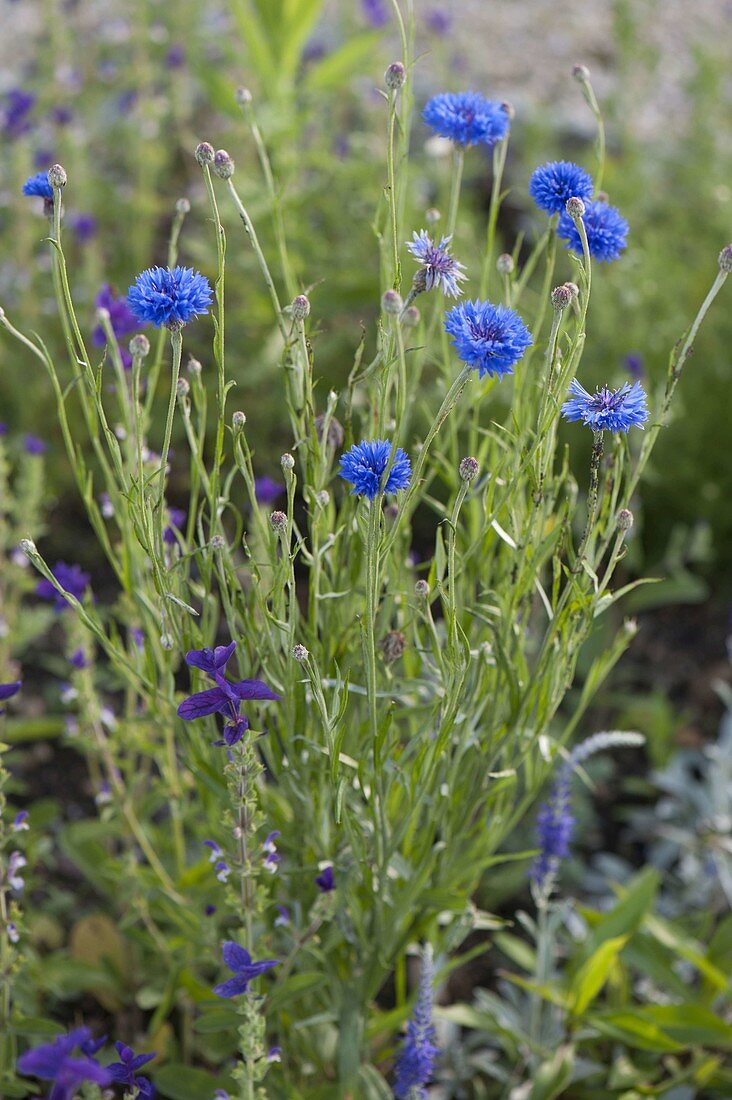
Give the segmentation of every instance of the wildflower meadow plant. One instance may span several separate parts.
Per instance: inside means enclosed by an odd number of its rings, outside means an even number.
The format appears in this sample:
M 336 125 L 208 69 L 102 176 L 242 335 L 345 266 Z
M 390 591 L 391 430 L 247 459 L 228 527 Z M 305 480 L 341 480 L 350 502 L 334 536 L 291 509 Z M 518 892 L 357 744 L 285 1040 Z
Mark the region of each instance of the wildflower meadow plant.
M 511 107 L 473 92 L 435 95 L 415 120 L 410 23 L 393 0 L 402 56 L 386 70 L 383 103 L 384 182 L 374 219 L 374 252 L 352 260 L 381 273 L 380 297 L 357 303 L 372 323 L 349 333 L 353 363 L 346 380 L 330 389 L 318 361 L 328 314 L 318 306 L 341 272 L 312 270 L 290 242 L 280 187 L 251 92 L 231 93 L 260 159 L 264 199 L 253 201 L 253 168 L 240 185 L 233 155 L 202 140 L 188 159 L 201 184 L 191 201 L 171 199 L 167 265 L 130 273 L 125 317 L 112 296 L 93 318 L 81 315 L 61 215 L 62 201 L 73 202 L 75 165 L 55 166 L 33 191 L 49 202 L 50 273 L 66 358 L 3 308 L 0 335 L 17 358 L 44 370 L 66 459 L 98 550 L 92 599 L 89 575 L 76 564 L 48 565 L 38 506 L 13 525 L 28 570 L 12 561 L 17 610 L 52 631 L 64 680 L 64 735 L 89 765 L 93 816 L 64 824 L 60 844 L 104 909 L 104 922 L 74 932 L 80 978 L 38 954 L 48 930 L 27 934 L 21 871 L 36 877 L 45 820 L 21 835 L 0 829 L 0 1081 L 20 1096 L 19 1074 L 54 1081 L 55 1096 L 115 1082 L 129 1095 L 273 1097 L 423 1097 L 441 1063 L 432 1017 L 432 954 L 449 961 L 468 937 L 502 925 L 471 900 L 502 862 L 521 860 L 528 880 L 537 849 L 516 850 L 516 830 L 538 800 L 558 758 L 581 764 L 570 748 L 591 700 L 634 636 L 634 623 L 608 629 L 609 643 L 589 653 L 584 644 L 625 595 L 616 579 L 641 478 L 706 314 L 730 271 L 725 258 L 696 316 L 674 349 L 662 392 L 626 385 L 589 394 L 575 381 L 592 349 L 594 263 L 620 257 L 633 234 L 614 207 L 595 201 L 583 170 L 557 161 L 512 188 L 535 222 L 523 245 L 506 239 L 495 263 Z M 82 987 L 113 1017 L 116 1052 L 84 1052 L 85 1029 L 38 1046 L 40 1004 L 67 1007 Z M 263 364 L 227 335 L 237 253 L 260 286 L 270 360 Z M 453 142 L 450 179 L 442 181 L 446 231 L 433 239 L 424 231 L 419 143 L 429 129 Z M 250 368 L 279 399 L 284 449 L 276 491 L 261 478 L 278 460 L 257 445 L 257 407 L 237 401 L 235 383 Z M 491 150 L 493 178 L 484 242 L 471 249 L 461 189 L 464 158 Z M 570 839 L 568 774 L 539 817 L 544 861 L 564 859 Z M 590 478 L 576 483 L 559 437 L 562 413 L 595 433 Z M 424 944 L 419 994 L 410 1006 L 405 960 Z M 402 269 L 417 259 L 419 308 L 402 298 Z M 21 677 L 1 647 L 6 698 Z M 193 202 L 208 243 L 187 236 Z M 106 385 L 100 361 L 98 324 L 112 364 Z M 445 308 L 469 277 L 477 296 Z M 179 251 L 194 258 L 212 279 L 179 262 Z M 199 355 L 181 371 L 183 340 Z M 362 12 L 375 25 L 382 7 L 371 3 Z M 534 1072 L 530 1049 L 516 1074 Z M 41 468 L 45 456 L 20 456 Z

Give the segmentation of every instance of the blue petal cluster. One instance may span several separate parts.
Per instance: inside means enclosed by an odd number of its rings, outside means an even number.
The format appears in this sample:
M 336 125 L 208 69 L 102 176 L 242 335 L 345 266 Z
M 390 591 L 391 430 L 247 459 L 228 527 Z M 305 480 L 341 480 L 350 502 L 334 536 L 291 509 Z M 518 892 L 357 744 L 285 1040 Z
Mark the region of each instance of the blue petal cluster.
M 136 1055 L 132 1049 L 123 1043 L 118 1041 L 115 1046 L 120 1057 L 120 1062 L 110 1064 L 108 1068 L 113 1082 L 126 1085 L 128 1091 L 132 1092 L 136 1089 L 136 1095 L 144 1100 L 151 1100 L 155 1097 L 156 1091 L 150 1080 L 145 1077 L 136 1075 L 138 1070 L 156 1057 L 156 1052 Z
M 617 208 L 601 201 L 588 203 L 582 218 L 587 236 L 590 256 L 599 262 L 611 262 L 617 259 L 627 246 L 628 223 L 621 215 Z M 561 214 L 557 229 L 558 236 L 566 242 L 566 247 L 578 255 L 583 256 L 582 241 L 577 228 L 571 216 L 565 212 Z
M 351 491 L 352 495 L 366 496 L 372 502 L 380 491 L 393 494 L 408 487 L 411 477 L 411 464 L 409 458 L 402 448 L 397 447 L 392 465 L 382 490 L 381 482 L 388 465 L 391 454 L 392 446 L 388 441 L 377 440 L 358 443 L 342 456 L 338 475 L 355 487 Z
M 415 279 L 415 289 L 428 291 L 438 285 L 448 297 L 458 298 L 462 292 L 458 282 L 467 278 L 464 272 L 464 266 L 449 255 L 450 236 L 442 237 L 439 243 L 435 243 L 424 229 L 417 233 L 413 233 L 413 242 L 407 242 L 407 247 L 413 256 L 419 260 L 422 266 Z
M 213 992 L 221 997 L 229 998 L 246 993 L 250 982 L 263 973 L 279 964 L 279 960 L 263 960 L 259 962 L 254 962 L 249 952 L 233 941 L 228 941 L 223 944 L 223 960 L 227 967 L 234 972 L 234 977 L 223 982 L 214 987 Z
M 494 305 L 486 301 L 475 300 L 462 303 L 449 311 L 445 320 L 445 329 L 453 338 L 453 343 L 462 361 L 478 371 L 481 378 L 486 374 L 499 377 L 512 373 L 512 368 L 522 357 L 533 341 L 531 335 L 519 315 L 509 308 L 502 305 Z
M 239 714 L 241 702 L 248 700 L 277 700 L 281 697 L 260 680 L 245 680 L 233 683 L 227 680 L 224 675 L 225 667 L 237 647 L 234 640 L 229 645 L 190 651 L 186 655 L 186 663 L 205 672 L 216 683 L 217 687 L 193 694 L 183 701 L 177 709 L 177 715 L 188 722 L 216 713 L 222 713 L 230 721 L 224 730 L 224 740 L 215 743 L 230 747 L 240 741 L 249 727 L 247 716 Z
M 424 954 L 418 995 L 413 1015 L 407 1026 L 407 1031 L 395 1067 L 394 1093 L 397 1100 L 427 1100 L 426 1086 L 431 1080 L 438 1049 L 434 1043 L 434 1029 L 431 1022 L 432 1006 L 432 987 L 434 976 L 431 953 L 428 948 Z
M 151 323 L 156 327 L 166 326 L 170 328 L 177 329 L 186 324 L 198 315 L 207 313 L 213 297 L 211 287 L 204 276 L 190 268 L 177 266 L 173 269 L 158 267 L 150 268 L 140 274 L 133 285 L 129 288 L 127 302 L 134 316 L 143 323 Z
M 570 422 L 581 421 L 595 431 L 627 432 L 631 426 L 643 427 L 649 416 L 646 401 L 646 393 L 639 382 L 632 384 L 626 383 L 615 391 L 603 386 L 593 394 L 588 393 L 577 379 L 573 379 L 568 390 L 572 397 L 562 405 L 562 415 Z
M 491 147 L 506 136 L 509 128 L 509 116 L 502 104 L 489 100 L 475 92 L 438 94 L 429 100 L 423 112 L 422 118 L 438 135 L 449 139 L 462 146 L 482 144 Z
M 575 196 L 587 202 L 591 199 L 594 186 L 592 178 L 585 170 L 572 162 L 558 161 L 545 164 L 537 168 L 532 174 L 529 184 L 529 192 L 538 207 L 549 214 L 564 212 L 567 200 Z
M 531 879 L 540 890 L 549 875 L 555 873 L 561 860 L 568 857 L 570 853 L 570 844 L 574 829 L 575 819 L 571 812 L 570 804 L 572 768 L 562 766 L 547 803 L 542 805 L 538 813 L 536 831 L 540 851 L 531 869 Z
M 100 1065 L 92 1056 L 105 1041 L 92 1041 L 90 1029 L 83 1027 L 58 1037 L 51 1043 L 41 1045 L 26 1052 L 18 1059 L 17 1068 L 21 1074 L 55 1082 L 51 1094 L 54 1100 L 72 1100 L 82 1083 L 88 1081 L 104 1087 L 112 1082 L 111 1070 Z
M 41 197 L 47 200 L 53 201 L 53 189 L 48 180 L 47 172 L 40 172 L 28 178 L 23 185 L 22 192 L 24 196 L 36 196 Z

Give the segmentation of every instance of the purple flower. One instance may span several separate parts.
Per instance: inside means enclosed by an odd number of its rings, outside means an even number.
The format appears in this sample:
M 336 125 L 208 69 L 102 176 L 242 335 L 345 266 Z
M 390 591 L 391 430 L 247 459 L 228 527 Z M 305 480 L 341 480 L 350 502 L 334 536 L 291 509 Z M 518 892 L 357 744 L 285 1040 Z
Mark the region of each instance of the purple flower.
M 422 265 L 414 280 L 414 291 L 429 291 L 436 286 L 440 287 L 446 296 L 456 298 L 463 292 L 458 283 L 468 277 L 464 273 L 464 266 L 452 257 L 449 252 L 451 236 L 443 236 L 436 244 L 424 229 L 418 233 L 413 232 L 413 241 L 407 243 L 408 250 Z
M 236 642 L 232 642 L 227 646 L 222 646 L 211 649 L 193 650 L 186 654 L 186 662 L 189 666 L 201 669 L 217 683 L 215 688 L 192 694 L 179 705 L 177 715 L 188 722 L 215 713 L 226 715 L 230 723 L 224 727 L 224 741 L 216 743 L 231 746 L 241 740 L 249 726 L 248 718 L 240 713 L 241 702 L 249 700 L 277 700 L 281 697 L 260 680 L 245 680 L 233 683 L 225 678 L 223 672 L 236 647 Z
M 127 348 L 122 346 L 123 338 L 138 332 L 141 325 L 134 313 L 130 309 L 126 299 L 118 296 L 109 284 L 104 284 L 95 299 L 95 305 L 97 309 L 106 309 L 109 314 L 111 328 L 120 346 L 122 362 L 127 370 L 131 366 L 132 358 Z M 102 324 L 95 327 L 92 333 L 92 343 L 98 347 L 105 347 L 107 343 L 107 337 Z
M 426 1100 L 427 1092 L 425 1087 L 431 1080 L 438 1049 L 434 1043 L 435 1032 L 431 1022 L 432 1006 L 432 986 L 434 978 L 431 949 L 427 946 L 424 951 L 420 979 L 419 990 L 412 1017 L 407 1026 L 407 1032 L 395 1065 L 394 1095 L 400 1100 Z
M 16 815 L 11 827 L 13 832 L 17 832 L 24 831 L 29 829 L 28 818 L 29 820 L 29 813 L 25 810 L 21 810 Z
M 351 491 L 351 495 L 365 496 L 372 502 L 381 491 L 385 494 L 393 494 L 408 487 L 412 473 L 410 459 L 401 447 L 396 447 L 394 458 L 383 489 L 381 483 L 391 458 L 392 446 L 388 441 L 380 440 L 367 441 L 363 440 L 342 455 L 338 475 L 354 487 Z
M 79 242 L 85 244 L 97 234 L 98 228 L 98 221 L 92 214 L 80 212 L 78 213 L 73 213 L 67 216 L 67 223 Z
M 531 878 L 540 890 L 549 875 L 555 874 L 561 860 L 569 856 L 571 839 L 574 831 L 575 819 L 571 812 L 570 803 L 572 770 L 566 766 L 561 768 L 547 803 L 541 805 L 537 818 L 536 832 L 540 851 L 531 869 Z
M 266 856 L 264 862 L 264 866 L 267 871 L 273 874 L 277 871 L 281 858 L 277 850 L 276 840 L 282 835 L 278 829 L 269 833 L 263 845 Z
M 29 131 L 33 127 L 29 116 L 36 101 L 36 95 L 15 87 L 5 94 L 0 121 L 0 134 L 8 141 L 17 139 Z
M 324 870 L 314 881 L 322 893 L 328 893 L 335 890 L 334 871 L 332 865 L 328 865 Z
M 266 475 L 255 479 L 254 485 L 256 500 L 260 503 L 265 505 L 272 503 L 280 497 L 284 491 L 285 486 Z
M 459 145 L 466 146 L 481 144 L 491 147 L 506 136 L 510 122 L 509 115 L 501 103 L 489 100 L 475 92 L 438 94 L 429 100 L 423 112 L 423 119 L 437 135 L 447 138 Z
M 48 1100 L 72 1100 L 82 1082 L 89 1081 L 104 1087 L 111 1083 L 113 1078 L 109 1068 L 100 1066 L 96 1060 L 84 1052 L 91 1040 L 91 1032 L 85 1026 L 59 1037 L 51 1043 L 45 1044 L 28 1051 L 18 1059 L 17 1068 L 21 1074 L 55 1082 Z M 81 1049 L 83 1056 L 72 1056 L 76 1047 Z
M 637 352 L 632 352 L 625 357 L 624 364 L 627 371 L 636 382 L 644 379 L 645 373 L 642 355 Z
M 48 180 L 48 176 L 47 172 L 41 171 L 36 174 L 25 181 L 22 190 L 23 195 L 32 197 L 36 196 L 41 197 L 51 203 L 53 202 L 53 189 Z
M 626 383 L 617 390 L 611 390 L 607 387 L 600 388 L 593 394 L 589 394 L 575 377 L 570 384 L 569 391 L 571 397 L 562 406 L 561 413 L 568 422 L 581 421 L 595 432 L 607 430 L 613 432 L 622 431 L 627 433 L 631 426 L 643 427 L 648 418 L 645 392 L 639 382 L 632 384 Z
M 594 187 L 593 180 L 585 170 L 572 162 L 559 161 L 546 163 L 534 171 L 529 182 L 529 193 L 537 205 L 548 214 L 560 213 L 564 212 L 568 199 L 576 197 L 588 202 L 591 198 Z
M 71 664 L 77 669 L 81 670 L 88 667 L 88 662 L 86 659 L 83 649 L 79 648 L 73 653 L 69 659 Z
M 187 515 L 185 511 L 174 507 L 168 507 L 168 514 L 170 523 L 165 529 L 163 533 L 163 538 L 166 543 L 170 545 L 176 545 L 178 541 L 177 536 L 177 530 L 181 530 L 187 519 Z
M 51 119 L 53 123 L 59 126 L 66 126 L 73 120 L 73 113 L 69 107 L 62 105 L 60 105 L 53 108 L 51 112 Z
M 186 57 L 185 47 L 181 44 L 175 44 L 168 49 L 165 58 L 165 65 L 170 70 L 174 70 L 182 67 L 185 61 Z
M 0 684 L 0 701 L 6 700 L 12 697 L 18 693 L 22 685 L 22 681 L 17 681 L 11 682 L 4 684 Z
M 276 907 L 278 911 L 278 915 L 274 921 L 274 927 L 286 927 L 291 923 L 290 916 L 288 909 L 283 905 L 278 904 Z
M 34 456 L 41 456 L 47 451 L 47 444 L 40 438 L 32 434 L 26 434 L 24 440 L 24 448 L 27 454 Z
M 126 1085 L 130 1089 L 137 1089 L 139 1096 L 145 1100 L 150 1100 L 155 1096 L 156 1090 L 148 1078 L 137 1076 L 137 1071 L 156 1057 L 156 1052 L 135 1055 L 133 1049 L 118 1041 L 115 1046 L 120 1057 L 120 1062 L 110 1064 L 108 1068 L 112 1081 L 118 1083 Z
M 221 883 L 226 883 L 231 872 L 230 866 L 223 860 L 219 860 L 215 863 L 214 868 L 217 878 Z
M 52 572 L 60 586 L 78 600 L 82 602 L 90 580 L 90 575 L 82 570 L 78 565 L 71 565 L 58 560 Z M 49 580 L 44 578 L 37 585 L 35 590 L 37 595 L 54 601 L 54 610 L 59 614 L 67 608 L 67 603 L 64 597 Z
M 447 34 L 451 27 L 452 20 L 450 14 L 440 9 L 435 8 L 425 13 L 425 25 L 431 32 L 439 36 Z
M 627 246 L 628 223 L 621 215 L 618 209 L 605 202 L 597 200 L 586 204 L 585 212 L 581 219 L 585 228 L 590 256 L 598 262 L 611 262 L 618 259 Z M 557 235 L 566 242 L 566 248 L 579 256 L 583 255 L 582 239 L 572 217 L 565 211 L 560 216 L 557 228 Z
M 445 329 L 453 338 L 453 343 L 462 361 L 478 371 L 481 378 L 486 374 L 499 377 L 513 373 L 513 367 L 532 344 L 532 337 L 519 315 L 513 310 L 501 304 L 493 306 L 490 302 L 477 300 L 464 302 L 454 307 L 447 313 L 444 324 Z
M 145 637 L 144 632 L 140 627 L 131 628 L 130 635 L 135 647 L 141 650 L 144 649 L 144 645 Z
M 130 308 L 139 321 L 152 324 L 156 327 L 165 326 L 173 330 L 178 330 L 199 315 L 206 314 L 213 298 L 213 293 L 207 279 L 193 269 L 180 266 L 171 269 L 157 266 L 146 270 L 137 276 L 135 283 L 129 288 L 127 300 Z
M 249 983 L 260 975 L 278 965 L 280 960 L 265 960 L 258 962 L 253 961 L 248 951 L 233 941 L 225 941 L 222 948 L 224 964 L 236 975 L 214 987 L 213 992 L 222 997 L 228 998 L 240 995 L 247 992 Z
M 361 7 L 364 16 L 371 26 L 378 29 L 386 25 L 389 20 L 389 13 L 386 5 L 385 0 L 361 0 Z
M 209 862 L 213 863 L 222 855 L 222 851 L 219 845 L 214 840 L 206 840 L 202 843 L 210 849 Z

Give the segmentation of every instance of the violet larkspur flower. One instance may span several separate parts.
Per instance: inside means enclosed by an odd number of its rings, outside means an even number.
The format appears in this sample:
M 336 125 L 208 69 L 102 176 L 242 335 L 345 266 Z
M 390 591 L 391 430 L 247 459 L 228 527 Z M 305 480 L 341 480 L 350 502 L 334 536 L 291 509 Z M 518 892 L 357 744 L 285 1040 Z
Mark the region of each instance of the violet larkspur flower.
M 323 893 L 329 893 L 335 890 L 335 886 L 334 871 L 332 865 L 328 865 L 320 875 L 316 877 L 315 882 L 319 890 Z
M 29 131 L 33 127 L 29 116 L 36 101 L 36 95 L 19 88 L 12 88 L 5 94 L 0 117 L 0 134 L 8 141 L 17 139 Z
M 382 490 L 381 483 L 391 455 L 392 447 L 388 441 L 374 440 L 354 444 L 351 449 L 341 457 L 341 464 L 338 473 L 340 477 L 354 486 L 350 495 L 366 496 L 370 501 L 374 500 L 380 491 L 391 494 L 408 487 L 411 477 L 411 464 L 409 458 L 402 448 L 396 447 L 394 461 Z
M 408 250 L 422 265 L 414 281 L 414 289 L 418 291 L 428 291 L 438 285 L 446 296 L 456 298 L 462 293 L 459 282 L 466 279 L 463 265 L 450 256 L 449 251 L 451 236 L 443 236 L 436 244 L 424 229 L 413 233 L 413 241 L 407 243 Z
M 62 561 L 58 561 L 52 571 L 53 575 L 64 590 L 68 592 L 78 600 L 82 602 L 91 577 L 77 565 L 70 565 Z M 54 610 L 58 613 L 63 612 L 68 605 L 62 594 L 58 591 L 50 581 L 44 578 L 36 586 L 36 594 L 43 598 L 54 600 Z
M 519 315 L 511 309 L 502 305 L 493 305 L 486 301 L 475 300 L 462 303 L 449 311 L 444 322 L 446 331 L 451 335 L 459 356 L 466 365 L 478 370 L 481 378 L 487 374 L 498 377 L 513 373 L 512 368 L 522 357 L 533 341 L 531 335 Z
M 83 649 L 79 647 L 71 656 L 69 660 L 73 667 L 80 670 L 84 669 L 89 666 Z
M 156 327 L 165 326 L 172 329 L 179 329 L 200 314 L 207 314 L 213 295 L 207 278 L 190 268 L 177 266 L 173 269 L 157 267 L 150 268 L 138 275 L 134 284 L 129 288 L 127 301 L 130 308 L 139 321 L 152 324 Z
M 22 192 L 24 196 L 36 196 L 52 202 L 53 200 L 53 189 L 48 181 L 47 172 L 42 171 L 28 178 L 23 185 Z
M 231 722 L 224 728 L 224 740 L 216 743 L 231 746 L 241 740 L 249 726 L 247 717 L 239 714 L 241 702 L 247 700 L 277 700 L 281 697 L 260 680 L 245 680 L 234 683 L 227 680 L 223 673 L 226 665 L 236 648 L 236 642 L 232 641 L 228 646 L 189 651 L 185 658 L 187 665 L 200 669 L 216 682 L 217 687 L 192 694 L 179 705 L 177 715 L 188 722 L 215 713 L 223 713 Z
M 34 456 L 41 456 L 47 451 L 47 445 L 44 440 L 32 434 L 27 434 L 24 438 L 24 449 L 27 454 Z
M 576 196 L 587 202 L 591 199 L 594 186 L 591 176 L 579 166 L 571 162 L 559 161 L 545 163 L 534 171 L 529 182 L 529 193 L 538 207 L 548 214 L 561 213 L 565 211 L 567 200 Z
M 447 138 L 462 146 L 470 146 L 480 144 L 491 147 L 506 136 L 509 128 L 509 116 L 501 103 L 489 100 L 475 92 L 438 94 L 429 100 L 422 114 L 423 119 L 439 136 Z
M 628 223 L 621 215 L 617 208 L 601 201 L 587 203 L 582 218 L 585 228 L 590 256 L 598 262 L 612 262 L 618 258 L 627 245 Z M 557 229 L 558 236 L 566 242 L 566 248 L 582 257 L 583 253 L 581 237 L 572 217 L 565 210 L 560 216 Z
M 426 1086 L 431 1079 L 438 1050 L 434 1042 L 435 1031 L 431 1021 L 432 1007 L 432 986 L 434 978 L 431 949 L 429 945 L 424 949 L 418 994 L 412 1017 L 407 1026 L 407 1030 L 395 1066 L 394 1093 L 397 1100 L 427 1100 Z
M 118 295 L 114 289 L 108 284 L 104 284 L 95 298 L 95 305 L 97 309 L 104 309 L 108 311 L 111 328 L 120 346 L 121 357 L 125 369 L 129 369 L 132 362 L 132 357 L 125 345 L 124 338 L 138 332 L 141 326 L 137 317 L 132 311 L 126 299 Z M 103 326 L 99 323 L 92 332 L 92 343 L 98 347 L 104 347 L 107 343 L 107 337 Z
M 47 1100 L 72 1100 L 82 1082 L 89 1081 L 105 1087 L 113 1081 L 109 1068 L 100 1066 L 96 1060 L 85 1052 L 91 1041 L 91 1031 L 84 1027 L 59 1037 L 51 1043 L 41 1045 L 24 1053 L 18 1060 L 17 1067 L 21 1074 L 55 1082 Z M 73 1056 L 77 1047 L 81 1049 L 83 1056 Z
M 639 382 L 632 384 L 626 383 L 617 390 L 611 390 L 606 387 L 599 388 L 594 394 L 589 394 L 575 377 L 570 384 L 569 393 L 573 396 L 562 405 L 562 415 L 570 422 L 581 421 L 595 432 L 607 430 L 613 432 L 622 431 L 627 433 L 631 426 L 643 427 L 649 415 L 646 404 L 646 394 Z
M 213 992 L 221 997 L 229 998 L 245 993 L 250 982 L 260 975 L 278 965 L 280 960 L 264 960 L 254 963 L 248 951 L 233 941 L 225 941 L 222 948 L 224 962 L 229 969 L 233 971 L 235 976 L 214 987 Z
M 231 872 L 230 866 L 223 860 L 218 860 L 214 866 L 216 877 L 220 882 L 225 883 L 227 882 Z
M 108 1069 L 113 1082 L 123 1084 L 132 1090 L 137 1089 L 137 1095 L 145 1100 L 151 1100 L 155 1095 L 156 1091 L 149 1079 L 137 1075 L 137 1071 L 156 1057 L 156 1052 L 135 1055 L 133 1049 L 118 1041 L 115 1046 L 120 1057 L 120 1062 L 109 1064 Z

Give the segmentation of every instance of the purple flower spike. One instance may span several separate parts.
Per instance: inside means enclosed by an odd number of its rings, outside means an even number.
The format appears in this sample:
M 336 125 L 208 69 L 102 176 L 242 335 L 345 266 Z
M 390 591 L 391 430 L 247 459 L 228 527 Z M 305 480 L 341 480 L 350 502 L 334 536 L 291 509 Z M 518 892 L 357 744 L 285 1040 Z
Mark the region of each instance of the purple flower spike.
M 223 960 L 227 967 L 234 972 L 235 976 L 214 987 L 213 992 L 222 997 L 229 998 L 246 993 L 250 982 L 260 975 L 278 965 L 280 960 L 264 960 L 254 963 L 248 951 L 233 941 L 226 941 L 223 945 Z
M 156 1094 L 155 1088 L 147 1078 L 137 1076 L 137 1071 L 156 1057 L 156 1052 L 135 1055 L 133 1050 L 121 1042 L 116 1042 L 115 1046 L 120 1057 L 120 1062 L 112 1064 L 108 1067 L 112 1081 L 129 1086 L 129 1088 L 138 1090 L 138 1096 L 146 1100 L 151 1100 Z

